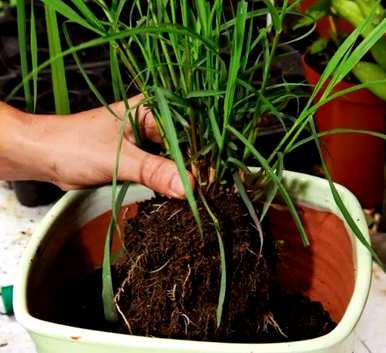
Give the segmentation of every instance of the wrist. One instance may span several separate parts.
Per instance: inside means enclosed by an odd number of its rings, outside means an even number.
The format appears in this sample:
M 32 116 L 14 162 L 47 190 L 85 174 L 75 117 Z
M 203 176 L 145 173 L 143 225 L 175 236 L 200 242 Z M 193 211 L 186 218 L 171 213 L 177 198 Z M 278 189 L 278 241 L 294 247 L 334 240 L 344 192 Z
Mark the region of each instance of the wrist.
M 43 136 L 39 132 L 39 126 L 40 124 L 34 116 L 20 111 L 4 103 L 0 103 L 0 164 L 1 168 L 0 175 L 0 179 L 15 180 L 36 180 L 47 181 L 47 175 L 45 175 L 42 159 L 39 155 L 39 150 L 42 150 L 41 146 L 44 142 Z

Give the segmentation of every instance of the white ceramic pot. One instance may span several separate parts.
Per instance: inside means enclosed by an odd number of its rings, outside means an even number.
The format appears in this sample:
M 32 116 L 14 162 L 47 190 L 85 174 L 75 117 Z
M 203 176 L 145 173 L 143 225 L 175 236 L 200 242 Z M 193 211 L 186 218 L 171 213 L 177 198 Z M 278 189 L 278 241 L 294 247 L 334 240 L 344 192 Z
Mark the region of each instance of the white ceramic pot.
M 69 192 L 51 209 L 39 226 L 32 238 L 23 259 L 20 277 L 15 289 L 14 306 L 17 320 L 23 325 L 32 337 L 39 353 L 124 353 L 128 352 L 145 353 L 155 352 L 210 353 L 333 353 L 354 353 L 354 344 L 353 331 L 359 319 L 365 304 L 369 290 L 371 274 L 371 255 L 347 228 L 347 237 L 354 266 L 341 276 L 353 276 L 352 294 L 343 306 L 340 320 L 336 328 L 327 335 L 315 339 L 286 343 L 264 344 L 235 344 L 152 338 L 96 331 L 61 325 L 43 320 L 41 316 L 34 313 L 35 302 L 39 302 L 41 308 L 48 307 L 50 286 L 66 275 L 53 269 L 53 264 L 57 259 L 63 246 L 83 225 L 111 208 L 111 187 L 103 187 L 98 189 Z M 285 181 L 287 186 L 296 196 L 297 203 L 329 212 L 339 217 L 340 213 L 333 199 L 327 182 L 319 178 L 292 172 L 285 172 Z M 347 189 L 336 186 L 351 215 L 363 233 L 368 237 L 367 226 L 359 203 Z M 154 193 L 141 186 L 132 186 L 128 192 L 124 204 L 139 202 L 152 197 Z M 332 296 L 339 296 L 340 283 L 333 283 L 324 291 Z M 311 287 L 316 287 L 321 280 L 313 278 Z M 333 274 L 343 270 L 330 265 Z M 291 268 L 291 272 L 302 271 L 302 266 Z M 323 300 L 326 307 L 332 299 Z M 75 263 L 71 271 L 78 271 Z M 318 263 L 318 258 L 312 262 Z M 318 293 L 314 297 L 318 299 Z

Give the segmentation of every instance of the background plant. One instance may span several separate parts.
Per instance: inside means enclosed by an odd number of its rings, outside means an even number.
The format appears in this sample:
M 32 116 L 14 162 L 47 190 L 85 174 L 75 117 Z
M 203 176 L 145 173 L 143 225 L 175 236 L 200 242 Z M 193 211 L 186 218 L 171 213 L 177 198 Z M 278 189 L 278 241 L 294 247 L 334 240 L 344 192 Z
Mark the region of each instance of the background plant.
M 17 18 L 21 73 L 23 79 L 23 88 L 27 112 L 35 112 L 36 108 L 38 89 L 38 74 L 37 69 L 39 61 L 39 44 L 36 30 L 35 13 L 35 1 L 31 0 L 29 6 L 27 6 L 25 0 L 14 0 L 17 11 Z M 70 106 L 66 81 L 64 58 L 60 56 L 50 62 L 51 73 L 52 89 L 55 105 L 55 112 L 58 114 L 66 114 L 70 113 Z M 61 53 L 61 43 L 60 30 L 58 25 L 56 11 L 48 3 L 44 9 L 46 16 L 45 18 L 46 22 L 49 56 L 54 57 Z M 34 72 L 32 82 L 25 79 L 31 70 Z
M 111 73 L 115 99 L 126 99 L 129 88 L 123 84 L 126 75 L 130 77 L 131 85 L 144 94 L 144 103 L 151 108 L 164 139 L 167 155 L 175 161 L 184 184 L 188 200 L 198 225 L 198 236 L 206 236 L 201 232 L 196 197 L 203 202 L 216 227 L 221 258 L 221 283 L 216 321 L 220 326 L 226 287 L 226 264 L 219 223 L 206 201 L 207 194 L 224 186 L 237 188 L 258 228 L 276 193 L 284 200 L 293 216 L 305 246 L 308 240 L 293 201 L 282 180 L 282 172 L 286 155 L 303 143 L 314 140 L 319 148 L 318 136 L 313 125 L 313 115 L 320 106 L 337 96 L 348 92 L 332 93 L 334 86 L 344 78 L 375 43 L 384 35 L 386 28 L 385 19 L 372 29 L 373 12 L 367 17 L 339 48 L 328 64 L 309 101 L 294 119 L 288 119 L 283 112 L 289 101 L 299 97 L 295 90 L 300 84 L 288 82 L 279 75 L 273 75 L 272 67 L 277 60 L 288 54 L 282 41 L 283 24 L 287 15 L 295 12 L 296 3 L 283 2 L 274 6 L 269 0 L 255 1 L 162 1 L 158 0 L 138 1 L 113 0 L 110 5 L 101 0 L 96 1 L 100 8 L 98 16 L 82 1 L 43 0 L 45 4 L 68 19 L 63 28 L 69 49 L 50 53 L 52 58 L 25 76 L 24 84 L 40 70 L 67 55 L 73 55 L 91 90 L 106 107 L 115 115 L 84 70 L 78 52 L 103 44 L 109 46 Z M 113 219 L 106 242 L 104 266 L 104 293 L 105 315 L 108 320 L 115 320 L 117 316 L 113 303 L 110 264 L 110 243 L 119 208 L 128 184 L 118 191 L 116 177 L 113 183 Z M 285 135 L 270 156 L 264 156 L 253 146 L 259 135 L 261 118 L 268 113 L 287 128 Z M 345 207 L 323 164 L 335 200 L 351 229 L 376 257 Z M 75 46 L 72 42 L 71 33 L 79 26 L 89 29 L 95 38 Z M 127 122 L 137 128 L 137 143 L 142 145 L 134 107 L 128 107 L 122 121 L 122 133 Z M 253 185 L 246 184 L 243 175 L 249 172 L 247 165 L 252 158 L 261 168 Z M 186 176 L 187 168 L 193 172 L 198 182 L 197 194 L 193 192 Z M 327 87 L 318 102 L 312 102 L 325 83 Z M 359 46 L 355 44 L 360 34 L 371 29 Z M 298 141 L 302 131 L 309 131 L 309 140 Z M 129 21 L 120 20 L 124 13 L 130 13 Z M 370 87 L 375 82 L 366 82 L 360 87 Z M 261 206 L 258 211 L 254 206 L 258 200 Z M 119 167 L 119 158 L 117 158 L 115 176 Z
M 372 31 L 385 17 L 386 12 L 380 1 L 374 0 L 319 0 L 307 11 L 308 17 L 303 18 L 298 26 L 309 25 L 312 21 L 316 21 L 324 17 L 328 17 L 331 29 L 331 38 L 338 46 L 342 36 L 336 23 L 336 19 L 339 18 L 346 20 L 355 28 L 361 25 L 372 13 L 372 18 L 371 22 L 365 30 L 361 34 L 365 39 Z M 352 72 L 360 82 L 368 82 L 376 80 L 386 80 L 386 38 L 383 36 L 376 42 L 370 50 L 371 55 L 374 62 L 372 62 L 367 59 L 359 62 L 352 68 Z M 381 99 L 386 100 L 386 83 L 380 83 L 369 86 L 370 90 Z M 327 46 L 328 38 L 319 38 L 313 45 L 312 50 L 321 51 Z
M 3 0 L 1 1 L 0 2 L 0 15 L 1 17 L 4 13 L 4 10 L 9 7 L 16 6 L 16 0 Z

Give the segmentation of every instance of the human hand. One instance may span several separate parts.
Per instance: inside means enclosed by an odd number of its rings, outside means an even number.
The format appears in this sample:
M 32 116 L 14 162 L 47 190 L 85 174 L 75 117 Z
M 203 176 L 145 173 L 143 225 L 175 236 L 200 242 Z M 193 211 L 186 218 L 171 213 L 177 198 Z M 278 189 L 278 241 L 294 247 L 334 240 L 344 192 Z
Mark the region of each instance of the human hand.
M 19 126 L 18 133 L 24 136 L 14 136 L 14 140 L 19 142 L 13 158 L 16 159 L 19 171 L 16 179 L 24 179 L 50 181 L 65 190 L 76 189 L 109 183 L 112 179 L 122 122 L 111 114 L 103 107 L 76 114 L 65 116 L 35 115 L 22 113 L 10 107 L 12 115 L 18 115 Z M 171 197 L 183 198 L 185 193 L 175 164 L 171 161 L 165 158 L 147 153 L 136 146 L 132 128 L 128 125 L 125 129 L 124 138 L 120 155 L 120 164 L 118 179 L 140 183 L 156 191 Z M 158 143 L 162 142 L 159 133 L 151 112 L 142 106 L 138 106 L 138 117 L 143 137 Z M 119 117 L 124 118 L 125 105 L 121 102 L 112 104 L 111 108 Z M 129 107 L 137 107 L 142 100 L 142 96 L 136 96 L 129 100 Z M 192 185 L 194 184 L 193 176 L 189 174 Z

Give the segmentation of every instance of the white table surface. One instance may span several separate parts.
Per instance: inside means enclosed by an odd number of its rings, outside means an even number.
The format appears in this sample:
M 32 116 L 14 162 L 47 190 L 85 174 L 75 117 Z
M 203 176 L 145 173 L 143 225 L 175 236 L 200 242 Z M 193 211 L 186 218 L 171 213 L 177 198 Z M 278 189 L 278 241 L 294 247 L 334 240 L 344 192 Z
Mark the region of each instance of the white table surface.
M 0 286 L 12 284 L 17 274 L 19 261 L 36 225 L 48 210 L 49 207 L 28 208 L 19 205 L 16 200 L 12 191 L 7 188 L 6 184 L 0 181 Z M 386 353 L 386 275 L 374 264 L 373 273 L 373 280 L 368 303 L 356 331 L 356 344 L 355 353 Z M 36 353 L 32 341 L 22 327 L 11 317 L 0 315 L 0 353 Z

